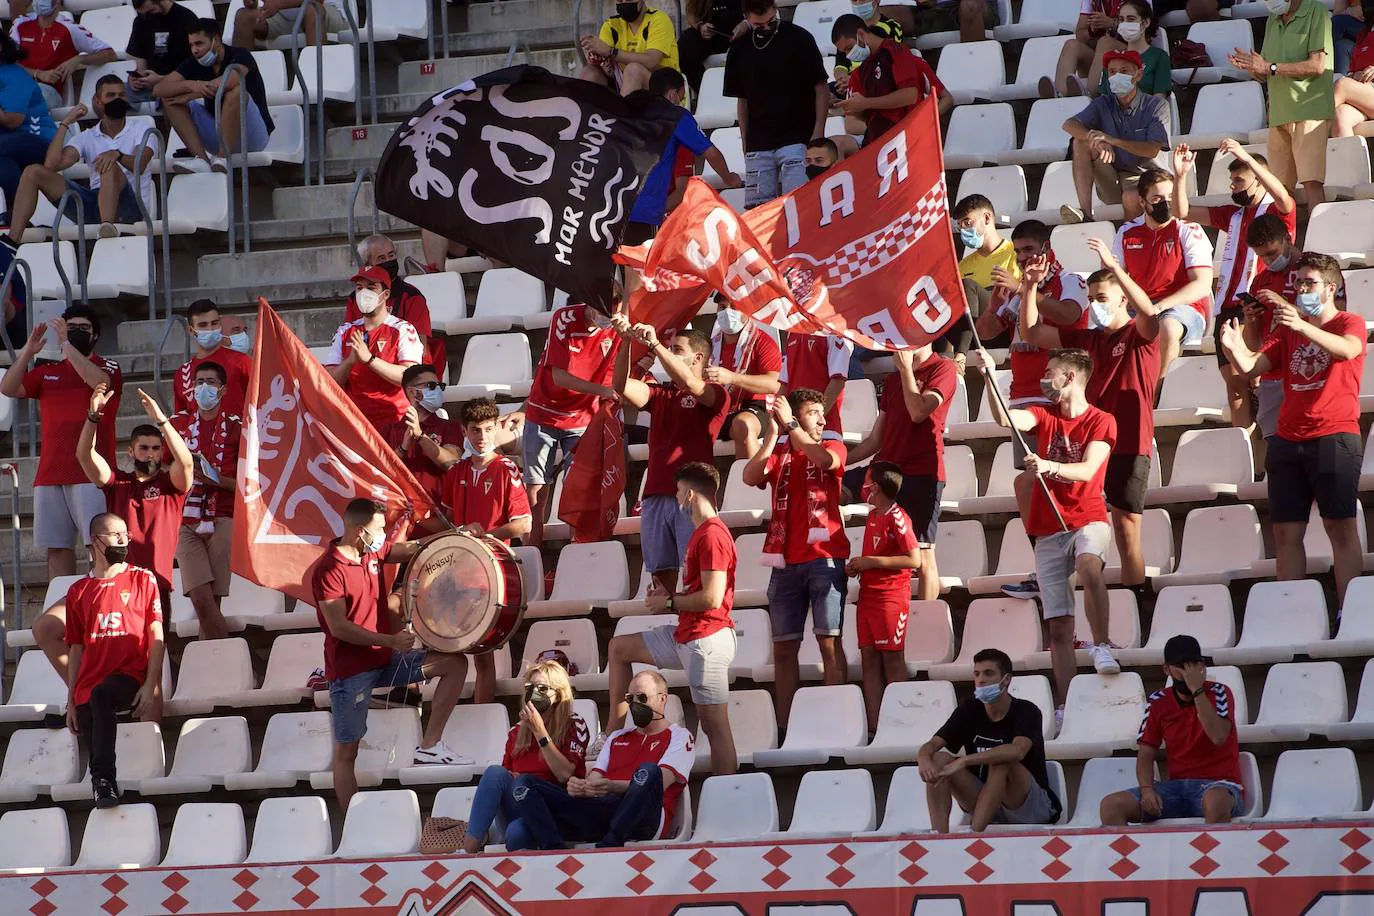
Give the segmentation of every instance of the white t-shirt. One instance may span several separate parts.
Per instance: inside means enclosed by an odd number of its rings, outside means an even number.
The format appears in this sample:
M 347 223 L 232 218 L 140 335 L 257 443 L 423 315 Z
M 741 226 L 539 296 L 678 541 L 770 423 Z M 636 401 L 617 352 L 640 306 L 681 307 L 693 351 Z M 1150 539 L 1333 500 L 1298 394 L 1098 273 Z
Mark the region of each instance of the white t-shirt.
M 123 155 L 134 156 L 148 129 L 155 127 L 153 119 L 148 116 L 130 116 L 125 119 L 124 129 L 114 137 L 107 136 L 99 124 L 67 138 L 66 147 L 77 150 L 83 162 L 91 165 L 97 157 L 110 150 L 117 150 Z M 156 198 L 154 193 L 152 160 L 145 169 L 140 178 L 139 194 L 151 214 L 156 214 Z M 101 184 L 101 175 L 92 169 L 89 178 L 90 187 L 97 190 Z M 156 156 L 159 140 L 154 135 L 147 145 Z M 134 174 L 120 163 L 126 180 L 132 182 Z

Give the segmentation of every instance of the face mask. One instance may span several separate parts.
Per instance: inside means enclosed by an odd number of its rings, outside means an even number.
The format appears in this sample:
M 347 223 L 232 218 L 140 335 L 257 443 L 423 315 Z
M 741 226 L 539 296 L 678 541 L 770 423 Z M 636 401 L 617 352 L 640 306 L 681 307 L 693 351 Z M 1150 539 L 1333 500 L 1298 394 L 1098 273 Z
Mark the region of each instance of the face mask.
M 196 58 L 198 64 L 204 67 L 211 67 L 218 61 L 218 56 L 212 46 L 205 54 Z
M 421 394 L 419 403 L 422 408 L 431 413 L 436 413 L 443 405 L 443 391 L 437 388 L 433 389 L 424 389 Z
M 814 179 L 825 173 L 829 167 L 817 164 L 807 164 L 804 169 L 809 180 Z
M 376 265 L 385 271 L 394 280 L 399 276 L 399 261 L 395 259 L 385 261 L 380 262 Z
M 213 410 L 219 403 L 222 396 L 222 390 L 214 385 L 201 383 L 196 385 L 194 395 L 198 406 L 203 410 Z
M 1305 291 L 1298 293 L 1296 300 L 1296 304 L 1301 311 L 1309 317 L 1314 317 L 1320 314 L 1323 309 L 1323 305 L 1320 293 L 1315 291 Z
M 971 249 L 978 249 L 982 247 L 984 239 L 984 235 L 975 228 L 960 228 L 960 238 L 966 248 Z
M 1251 202 L 1250 193 L 1250 189 L 1245 189 L 1231 193 L 1231 200 L 1238 206 L 1243 207 L 1249 206 Z
M 495 445 L 485 445 L 481 451 L 474 447 L 470 440 L 465 440 L 464 444 L 463 457 L 479 457 L 484 459 L 492 455 L 495 451 Z
M 69 329 L 67 334 L 68 340 L 76 349 L 84 355 L 89 356 L 93 349 L 94 341 L 92 332 L 80 328 L 76 329 Z
M 759 25 L 751 25 L 750 28 L 755 35 L 762 37 L 770 36 L 776 29 L 778 24 L 777 17 L 767 23 Z
M 364 529 L 360 531 L 361 546 L 364 554 L 375 554 L 380 550 L 384 542 L 384 538 L 380 538 L 375 542 L 370 540 L 370 534 Z
M 365 315 L 369 315 L 376 311 L 381 304 L 381 294 L 374 290 L 364 288 L 356 290 L 355 299 L 361 313 Z
M 526 688 L 524 696 L 526 702 L 534 706 L 536 710 L 542 714 L 550 708 L 553 702 L 550 696 L 547 692 L 539 691 L 535 691 L 530 688 Z
M 1053 403 L 1058 403 L 1061 399 L 1063 395 L 1063 389 L 1055 385 L 1052 379 L 1042 378 L 1040 381 L 1040 386 L 1043 394 L 1047 399 Z
M 1122 73 L 1109 75 L 1108 82 L 1109 88 L 1112 93 L 1118 97 L 1122 97 L 1130 95 L 1134 88 L 1134 82 L 1130 74 Z
M 117 120 L 123 119 L 128 115 L 130 108 L 128 101 L 122 98 L 116 98 L 104 104 L 104 113 L 109 118 Z
M 1290 5 L 1290 0 L 1265 0 L 1265 6 L 1268 12 L 1272 15 L 1280 15 L 1286 12 Z
M 1266 263 L 1267 269 L 1274 272 L 1284 271 L 1291 261 L 1291 255 L 1286 252 Z
M 1109 327 L 1114 311 L 1109 303 L 1104 301 L 1093 301 L 1089 303 L 1091 328 L 1100 329 Z
M 588 319 L 597 329 L 602 330 L 610 327 L 611 323 L 610 316 L 594 308 L 588 308 L 587 313 Z
M 850 7 L 853 14 L 858 16 L 866 21 L 872 18 L 876 10 L 876 4 L 872 3 L 865 3 L 861 4 L 855 4 Z
M 108 564 L 113 565 L 123 563 L 127 560 L 128 545 L 104 545 L 102 552 Z
M 716 318 L 716 327 L 724 334 L 734 335 L 740 333 L 745 324 L 745 318 L 741 312 L 732 308 L 723 308 L 718 311 Z
M 638 3 L 631 2 L 627 3 L 616 3 L 616 15 L 627 23 L 632 22 L 639 18 L 641 9 Z
M 246 354 L 251 353 L 251 341 L 248 332 L 244 331 L 233 334 L 229 338 L 229 344 L 231 349 Z
M 223 332 L 219 329 L 213 329 L 209 330 L 196 332 L 196 338 L 200 347 L 207 350 L 215 348 L 223 339 Z
M 1133 41 L 1139 37 L 1143 30 L 1142 24 L 1138 22 L 1123 21 L 1118 24 L 1117 29 L 1118 34 L 1123 40 L 1128 42 Z
M 1002 697 L 1004 690 L 1000 682 L 984 685 L 975 688 L 974 694 L 976 699 L 981 702 L 987 704 L 994 703 Z
M 157 473 L 160 464 L 154 460 L 147 460 L 147 461 L 135 459 L 133 463 L 137 474 L 144 477 L 150 477 Z
M 630 703 L 629 710 L 632 721 L 637 728 L 645 728 L 655 719 L 655 713 L 652 707 L 646 703 L 642 703 L 635 701 Z
M 1168 200 L 1162 200 L 1147 206 L 1147 212 L 1151 220 L 1158 224 L 1162 224 L 1168 221 L 1171 217 Z
M 56 7 L 56 0 L 35 0 L 32 8 L 34 13 L 41 17 L 51 16 L 54 12 Z
M 855 46 L 845 55 L 851 63 L 861 63 L 867 60 L 870 54 L 869 46 L 856 42 Z

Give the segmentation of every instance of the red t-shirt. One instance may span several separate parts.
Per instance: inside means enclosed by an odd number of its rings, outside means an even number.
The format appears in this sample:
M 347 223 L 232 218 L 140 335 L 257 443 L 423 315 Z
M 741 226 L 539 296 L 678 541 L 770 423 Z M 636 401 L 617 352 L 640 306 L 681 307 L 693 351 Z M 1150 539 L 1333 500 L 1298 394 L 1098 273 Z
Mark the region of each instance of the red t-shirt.
M 1289 328 L 1278 327 L 1266 341 L 1261 351 L 1283 373 L 1284 389 L 1277 425 L 1277 435 L 1291 441 L 1302 441 L 1339 433 L 1360 434 L 1359 390 L 1365 357 L 1364 348 L 1354 359 L 1337 361 L 1328 351 Z M 1363 341 L 1367 338 L 1364 320 L 1351 312 L 1339 312 L 1320 328 L 1324 331 L 1340 336 L 1354 336 Z
M 464 458 L 448 470 L 441 481 L 442 503 L 449 509 L 451 522 L 459 526 L 476 523 L 488 531 L 508 523 L 514 519 L 532 516 L 521 469 L 508 457 L 498 455 L 484 468 L 477 467 L 474 457 Z
M 862 555 L 868 557 L 907 556 L 920 545 L 908 516 L 895 501 L 886 512 L 870 511 L 865 524 Z M 866 569 L 859 573 L 861 595 L 909 597 L 912 569 Z
M 184 507 L 188 494 L 178 489 L 165 469 L 146 481 L 139 481 L 131 472 L 115 469 L 110 483 L 104 488 L 107 510 L 118 515 L 126 521 L 129 534 L 128 563 L 152 570 L 161 588 L 170 589 L 172 572 Z
M 713 340 L 713 347 L 718 351 L 711 363 L 745 375 L 761 375 L 782 370 L 782 355 L 780 347 L 770 334 L 747 326 L 733 343 L 718 334 Z M 729 386 L 730 405 L 729 413 L 737 412 L 743 404 L 756 401 L 765 401 L 768 396 L 745 391 L 735 386 Z
M 226 371 L 226 382 L 220 404 L 221 409 L 241 417 L 252 369 L 252 358 L 231 348 L 226 340 L 207 356 L 193 358 L 178 369 L 174 381 L 174 407 L 176 412 L 191 412 L 199 409 L 194 397 L 195 376 L 201 365 L 207 362 L 218 364 Z
M 56 69 L 59 65 L 84 53 L 92 53 L 107 49 L 108 45 L 98 39 L 88 30 L 71 19 L 59 17 L 48 28 L 43 28 L 36 15 L 31 13 L 16 21 L 12 30 L 25 54 L 23 63 L 28 69 L 47 71 Z
M 823 393 L 832 379 L 847 379 L 853 344 L 845 338 L 834 336 L 817 336 L 788 333 L 784 363 L 780 377 L 784 392 L 807 388 Z M 826 416 L 825 438 L 842 438 L 841 409 L 844 394 L 842 389 Z
M 553 378 L 553 368 L 563 369 L 573 376 L 597 384 L 611 386 L 615 362 L 621 338 L 611 327 L 600 328 L 590 318 L 596 312 L 587 305 L 575 304 L 562 307 L 553 314 L 544 352 L 535 370 L 533 383 L 525 405 L 526 422 L 564 430 L 586 429 L 601 399 L 594 395 L 572 390 L 556 383 Z
M 1188 269 L 1213 267 L 1213 249 L 1202 228 L 1196 223 L 1174 219 L 1158 229 L 1151 229 L 1142 218 L 1125 224 L 1118 232 L 1113 244 L 1113 253 L 1153 303 L 1180 289 L 1189 282 Z M 1209 293 L 1190 304 L 1206 319 L 1211 312 L 1211 297 Z
M 1118 445 L 1114 453 L 1132 456 L 1148 456 L 1152 454 L 1154 430 L 1153 408 L 1160 369 L 1159 337 L 1146 341 L 1132 321 L 1115 332 L 1106 330 L 1088 331 L 1062 329 L 1059 333 L 1062 347 L 1085 349 L 1092 358 L 1093 370 L 1087 386 L 1086 397 L 1090 404 L 1115 417 Z
M 1117 435 L 1115 418 L 1092 405 L 1079 417 L 1067 418 L 1056 411 L 1033 405 L 1025 408 L 1035 415 L 1037 422 L 1035 431 L 1039 454 L 1052 461 L 1068 464 L 1084 461 L 1088 444 L 1097 441 L 1106 442 L 1110 448 L 1115 447 Z M 1107 462 L 1103 461 L 1091 480 L 1082 482 L 1065 481 L 1048 475 L 1044 478 L 1069 530 L 1078 530 L 1090 523 L 1109 520 L 1103 490 Z M 1059 533 L 1061 529 L 1053 510 L 1046 500 L 1043 488 L 1037 486 L 1033 491 L 1029 514 L 1025 521 L 1026 534 L 1035 537 Z
M 148 652 L 151 639 L 150 628 L 153 622 L 161 623 L 163 618 L 158 583 L 152 572 L 145 568 L 130 566 L 111 578 L 84 577 L 71 585 L 66 594 L 65 642 L 84 647 L 73 698 L 77 707 L 86 704 L 93 688 L 112 674 L 126 674 L 142 684 L 148 675 Z
M 430 310 L 425 297 L 418 289 L 398 278 L 392 284 L 388 305 L 391 315 L 411 324 L 419 336 L 427 340 L 424 362 L 436 368 L 442 378 L 447 362 L 446 338 L 442 335 L 433 333 Z M 356 303 L 356 291 L 346 299 L 345 322 L 351 323 L 363 317 Z
M 1355 42 L 1350 61 L 1350 72 L 1355 73 L 1374 65 L 1374 33 L 1368 25 L 1360 34 Z
M 400 453 L 401 460 L 437 505 L 444 503 L 442 481 L 446 471 L 430 459 L 417 442 L 413 442 L 407 451 Z M 458 420 L 444 419 L 421 408 L 417 408 L 422 434 L 441 445 L 457 445 L 460 450 L 465 440 L 463 425 Z M 392 449 L 398 449 L 406 435 L 407 425 L 403 419 L 384 427 L 379 431 Z
M 520 727 L 519 723 L 509 729 L 501 766 L 516 775 L 530 774 L 550 782 L 557 782 L 536 741 L 532 740 L 523 751 L 517 754 L 515 749 Z M 573 777 L 584 778 L 586 773 L 585 756 L 590 739 L 588 728 L 581 716 L 571 712 L 563 740 L 558 746 L 562 754 L 574 766 Z
M 242 421 L 240 416 L 221 408 L 214 418 L 203 418 L 197 410 L 178 414 L 171 418 L 172 425 L 182 437 L 193 455 L 203 456 L 213 469 L 224 477 L 236 477 L 242 433 Z M 234 490 L 195 482 L 185 501 L 183 520 L 186 525 L 196 526 L 203 520 L 219 518 L 232 518 L 234 513 Z M 199 458 L 195 458 L 195 470 L 202 470 Z
M 786 476 L 779 486 L 774 487 L 773 516 L 785 520 L 783 560 L 788 566 L 818 559 L 848 558 L 849 541 L 844 529 L 840 493 L 847 454 L 843 441 L 822 440 L 821 446 L 838 457 L 834 469 L 823 471 L 787 441 L 780 444 L 769 458 L 765 472 L 765 486 L 774 484 L 786 459 Z M 808 494 L 814 487 L 823 490 L 824 498 L 812 506 Z
M 66 447 L 41 448 L 34 486 L 90 483 L 76 458 L 75 447 L 87 417 L 92 391 L 70 362 L 64 361 L 34 366 L 24 375 L 22 383 L 26 397 L 38 399 L 42 440 L 48 443 L 65 443 Z M 122 395 L 122 374 L 117 362 L 94 354 L 90 361 L 109 375 L 114 395 L 105 407 L 97 432 L 97 450 L 112 468 L 117 464 L 114 455 L 115 426 Z
M 1173 687 L 1169 686 L 1150 694 L 1147 713 L 1141 725 L 1137 742 L 1157 749 L 1162 746 L 1166 747 L 1168 776 L 1172 780 L 1188 779 L 1225 780 L 1241 785 L 1237 729 L 1232 714 L 1234 699 L 1228 687 L 1220 683 L 1204 681 L 1205 692 L 1190 703 L 1180 703 Z M 1194 702 L 1211 701 L 1218 716 L 1233 723 L 1226 740 L 1218 746 L 1207 736 L 1198 717 Z
M 729 408 L 729 397 L 721 385 L 709 385 L 715 392 L 715 402 L 711 407 L 688 391 L 670 383 L 654 383 L 649 385 L 650 397 L 647 407 L 651 418 L 648 447 L 649 456 L 642 496 L 669 495 L 676 493 L 675 473 L 681 467 L 692 462 L 712 462 L 714 442 L 723 424 Z
M 1209 222 L 1212 227 L 1226 232 L 1227 236 L 1220 269 L 1214 313 L 1237 305 L 1234 301 L 1236 294 L 1246 291 L 1259 271 L 1264 269 L 1254 251 L 1246 241 L 1249 228 L 1256 216 L 1267 214 L 1277 215 L 1283 222 L 1291 239 L 1296 237 L 1296 206 L 1286 214 L 1275 209 L 1273 198 L 1266 193 L 1259 204 L 1243 207 L 1231 205 L 1208 208 Z
M 1259 292 L 1266 289 L 1273 291 L 1289 302 L 1296 302 L 1296 292 L 1294 285 L 1295 271 L 1289 268 L 1278 273 L 1266 269 L 1259 272 L 1251 282 L 1249 289 L 1250 294 L 1256 297 L 1265 310 L 1260 324 L 1265 330 L 1265 337 L 1261 344 L 1268 339 L 1274 329 L 1273 308 L 1257 296 Z M 1276 381 L 1282 379 L 1283 373 L 1281 367 L 1273 367 L 1261 376 L 1265 380 Z
M 334 541 L 331 546 L 315 565 L 310 578 L 319 622 L 325 636 L 324 645 L 325 677 L 331 682 L 386 665 L 392 658 L 393 650 L 385 646 L 366 646 L 345 642 L 333 636 L 323 613 L 317 609 L 326 600 L 343 599 L 346 604 L 345 616 L 348 620 L 370 631 L 381 633 L 390 632 L 389 617 L 380 611 L 379 575 L 380 563 L 376 555 L 363 556 L 360 563 L 347 558 L 338 550 L 338 542 Z
M 921 365 L 913 368 L 913 376 L 921 392 L 939 392 L 942 403 L 921 423 L 912 423 L 903 396 L 900 375 L 895 372 L 885 376 L 879 410 L 884 419 L 877 459 L 894 463 L 902 473 L 944 480 L 943 454 L 946 419 L 957 387 L 958 373 L 953 361 L 940 356 L 932 356 Z
M 384 324 L 368 331 L 362 319 L 344 324 L 335 334 L 325 366 L 339 366 L 352 350 L 349 341 L 354 330 L 362 330 L 367 337 L 369 353 L 393 365 L 407 366 L 419 363 L 425 357 L 414 325 L 388 314 Z M 365 417 L 378 429 L 403 417 L 410 403 L 400 385 L 386 381 L 360 359 L 352 367 L 344 388 Z
M 731 615 L 733 604 L 737 558 L 735 546 L 728 527 L 716 516 L 706 520 L 694 530 L 686 548 L 681 593 L 688 594 L 701 590 L 703 570 L 724 570 L 726 574 L 726 587 L 722 601 L 719 607 L 700 612 L 681 612 L 675 633 L 676 642 L 683 644 L 709 636 L 723 629 L 735 627 Z
M 1012 341 L 1010 349 L 1010 366 L 1012 377 L 1009 398 L 1013 401 L 1044 397 L 1039 383 L 1045 375 L 1049 359 L 1049 351 L 1024 342 L 1019 335 L 1020 294 L 1015 294 L 1006 298 L 995 313 L 1002 326 L 1012 331 Z M 1076 303 L 1080 309 L 1080 316 L 1075 322 L 1065 325 L 1052 321 L 1042 310 L 1041 317 L 1050 326 L 1062 328 L 1088 329 L 1090 313 L 1087 307 L 1086 284 L 1078 274 L 1061 270 L 1044 281 L 1039 288 L 1038 297 Z
M 695 761 L 694 740 L 691 732 L 677 724 L 670 727 L 654 734 L 646 734 L 633 727 L 626 727 L 612 733 L 607 739 L 592 769 L 601 772 L 610 781 L 627 781 L 633 778 L 635 770 L 641 763 L 652 762 L 673 772 L 676 777 L 673 784 L 664 790 L 662 832 L 671 824 L 677 804 Z
M 916 102 L 912 105 L 889 109 L 874 109 L 868 112 L 868 124 L 864 139 L 866 145 L 881 136 L 898 123 L 925 98 L 938 95 L 946 89 L 930 66 L 908 48 L 888 38 L 870 58 L 863 63 L 851 77 L 851 85 L 857 94 L 873 98 L 884 96 L 904 88 L 916 87 L 918 91 Z

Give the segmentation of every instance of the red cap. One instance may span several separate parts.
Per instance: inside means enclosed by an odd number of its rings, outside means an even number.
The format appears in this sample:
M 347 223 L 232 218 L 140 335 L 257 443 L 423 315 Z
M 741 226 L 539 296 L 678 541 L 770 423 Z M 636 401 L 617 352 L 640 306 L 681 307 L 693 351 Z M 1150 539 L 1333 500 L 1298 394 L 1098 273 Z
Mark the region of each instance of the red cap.
M 1143 69 L 1143 64 L 1139 54 L 1137 52 L 1129 50 L 1123 51 L 1113 50 L 1105 53 L 1103 59 L 1103 67 L 1108 66 L 1113 60 L 1121 60 L 1134 65 L 1138 71 Z
M 379 283 L 385 289 L 389 290 L 392 283 L 390 273 L 378 266 L 361 267 L 356 274 L 351 278 L 351 282 L 357 282 L 362 281 Z

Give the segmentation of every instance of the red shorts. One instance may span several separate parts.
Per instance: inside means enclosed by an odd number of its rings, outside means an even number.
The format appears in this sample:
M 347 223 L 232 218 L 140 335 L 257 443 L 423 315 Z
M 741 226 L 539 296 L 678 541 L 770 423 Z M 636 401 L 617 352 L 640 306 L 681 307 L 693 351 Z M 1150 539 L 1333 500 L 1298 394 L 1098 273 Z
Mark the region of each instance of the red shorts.
M 687 146 L 679 146 L 675 158 L 672 174 L 674 179 L 681 178 L 689 178 L 694 175 L 696 156 Z
M 904 591 L 885 593 L 866 592 L 861 586 L 857 606 L 857 629 L 859 648 L 871 648 L 880 651 L 903 652 L 905 645 L 906 628 L 909 612 L 909 594 Z

